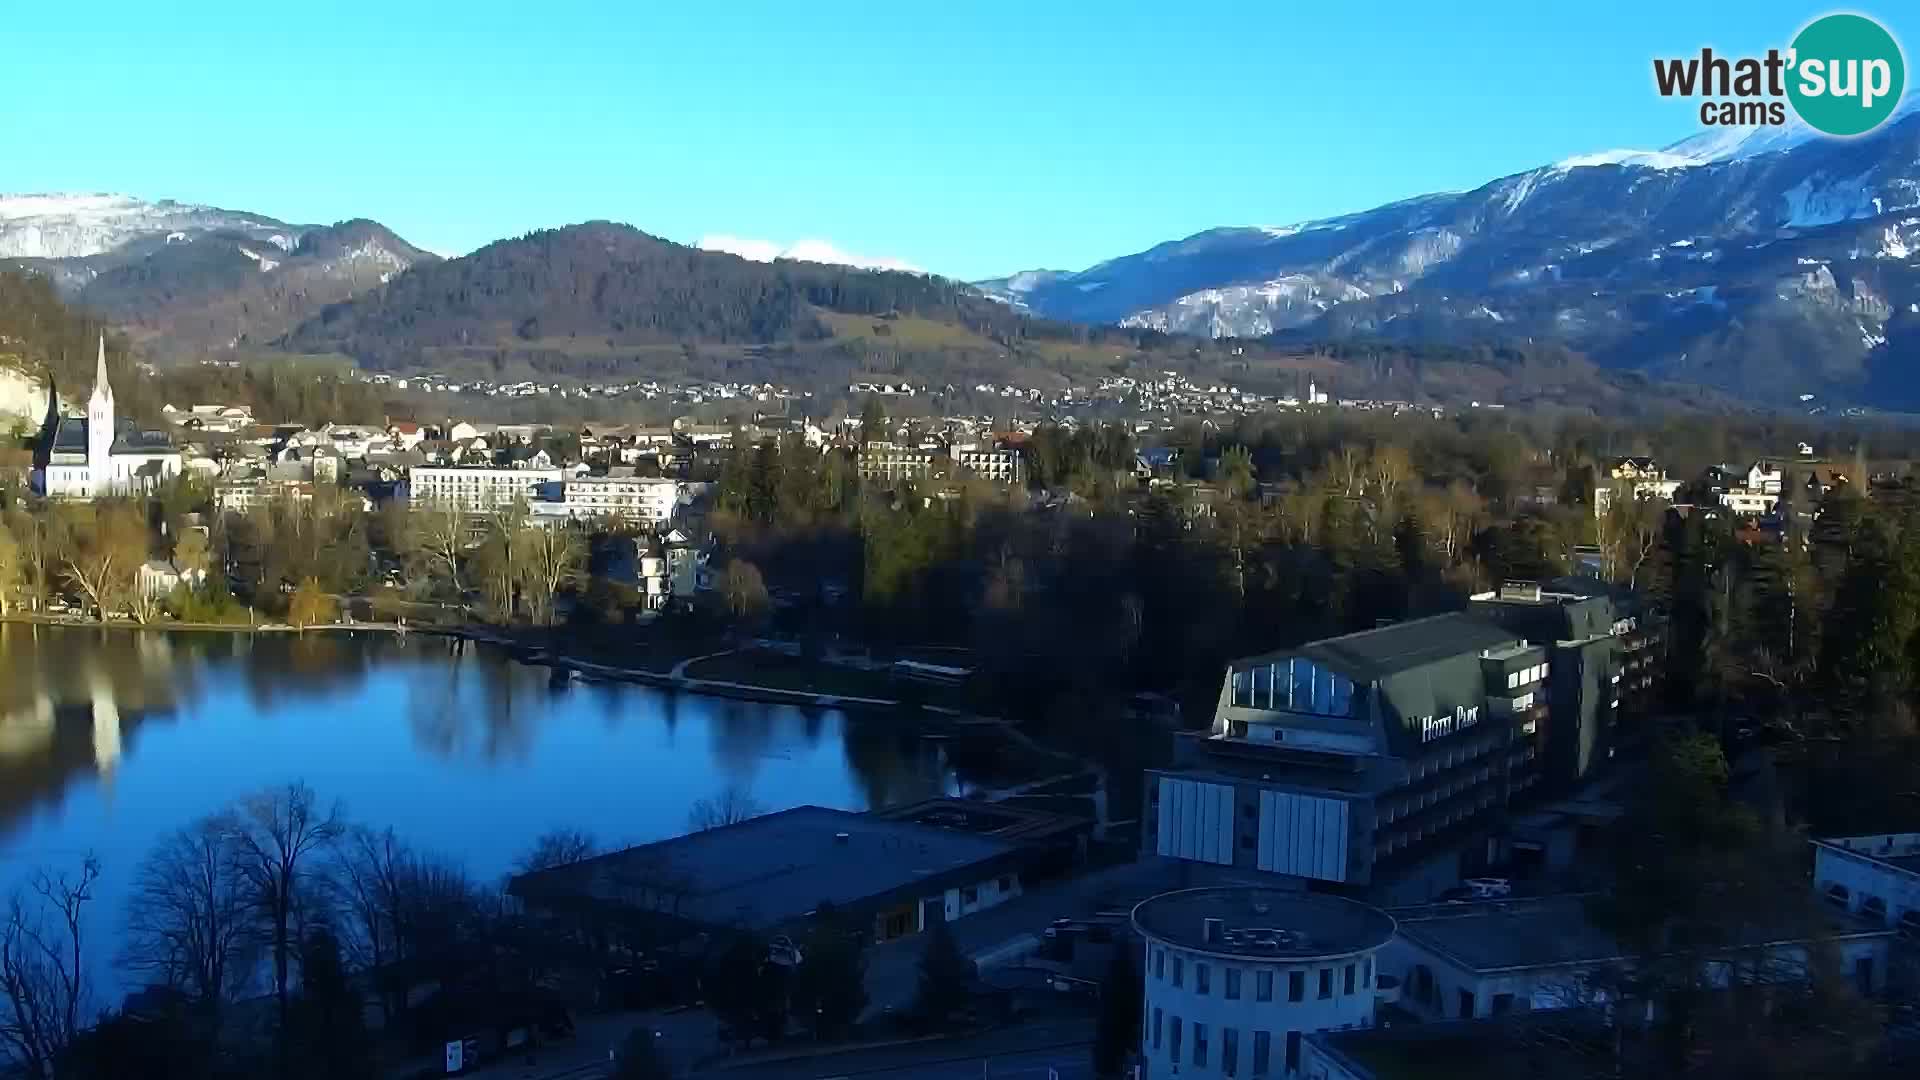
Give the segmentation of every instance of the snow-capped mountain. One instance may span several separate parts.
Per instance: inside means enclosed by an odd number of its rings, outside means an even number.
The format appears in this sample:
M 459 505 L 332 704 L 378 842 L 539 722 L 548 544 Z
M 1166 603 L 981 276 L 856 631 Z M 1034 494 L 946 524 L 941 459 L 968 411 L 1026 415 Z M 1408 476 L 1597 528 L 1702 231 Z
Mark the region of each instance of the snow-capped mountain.
M 150 354 L 189 353 L 257 345 L 272 340 L 323 307 L 382 284 L 413 265 L 438 258 L 411 245 L 378 223 L 361 219 L 327 226 L 292 224 L 262 215 L 165 200 L 153 201 L 115 194 L 0 195 L 0 263 L 45 273 L 63 293 L 133 331 Z
M 0 258 L 67 259 L 101 255 L 156 236 L 167 242 L 185 242 L 212 232 L 230 232 L 248 235 L 261 243 L 289 252 L 297 241 L 300 229 L 270 218 L 170 200 L 149 201 L 118 194 L 0 194 Z
M 1911 106 L 1878 133 L 1858 140 L 1828 140 L 1797 126 L 1699 134 L 1656 151 L 1616 150 L 1584 155 L 1490 182 L 1472 191 L 1421 196 L 1355 214 L 1291 225 L 1214 229 L 1075 272 L 1036 272 L 975 284 L 989 295 L 1044 316 L 1221 336 L 1485 343 L 1531 339 L 1561 340 L 1606 364 L 1708 383 L 1753 397 L 1789 400 L 1801 393 L 1920 402 L 1920 373 L 1909 376 L 1905 358 L 1920 352 L 1920 118 Z

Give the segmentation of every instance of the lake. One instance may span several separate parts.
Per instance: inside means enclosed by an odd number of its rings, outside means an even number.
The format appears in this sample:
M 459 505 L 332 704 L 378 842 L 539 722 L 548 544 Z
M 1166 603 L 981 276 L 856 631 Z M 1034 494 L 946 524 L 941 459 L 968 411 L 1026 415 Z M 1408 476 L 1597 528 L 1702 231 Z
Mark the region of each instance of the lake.
M 807 803 L 857 810 L 957 792 L 963 786 L 937 743 L 891 731 L 883 720 L 851 721 L 844 713 L 691 695 L 611 682 L 550 688 L 548 668 L 520 664 L 499 650 L 425 635 L 228 635 L 0 624 L 0 889 L 10 888 L 38 866 L 73 867 L 91 850 L 105 870 L 93 916 L 94 937 L 118 937 L 128 886 L 140 861 L 162 835 L 265 787 L 303 779 L 326 801 L 338 799 L 350 820 L 394 829 L 414 846 L 456 856 L 476 879 L 496 880 L 542 831 L 563 825 L 586 829 L 606 845 L 646 842 L 687 832 L 690 807 L 736 787 L 770 811 Z

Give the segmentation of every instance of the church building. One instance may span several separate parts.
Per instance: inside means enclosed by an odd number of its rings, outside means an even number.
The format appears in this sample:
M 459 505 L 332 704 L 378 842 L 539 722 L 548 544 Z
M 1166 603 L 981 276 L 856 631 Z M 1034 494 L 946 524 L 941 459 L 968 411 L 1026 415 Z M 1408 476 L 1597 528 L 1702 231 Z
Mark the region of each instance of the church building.
M 54 430 L 41 479 L 41 490 L 47 497 L 83 500 L 111 496 L 149 493 L 182 470 L 182 456 L 166 432 L 139 431 L 129 423 L 123 427 L 117 418 L 113 390 L 109 384 L 103 336 L 99 348 L 96 382 L 84 416 L 60 416 Z

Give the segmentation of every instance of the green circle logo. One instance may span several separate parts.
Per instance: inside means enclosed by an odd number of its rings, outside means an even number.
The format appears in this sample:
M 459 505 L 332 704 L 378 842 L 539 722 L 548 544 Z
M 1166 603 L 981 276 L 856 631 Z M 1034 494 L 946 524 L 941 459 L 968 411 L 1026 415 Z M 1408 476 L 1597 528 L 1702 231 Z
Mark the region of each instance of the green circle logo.
M 1787 89 L 1790 102 L 1802 121 L 1824 134 L 1846 137 L 1871 132 L 1892 115 L 1904 91 L 1904 58 L 1899 45 L 1886 29 L 1870 18 L 1854 14 L 1830 14 L 1808 24 L 1793 40 L 1788 62 L 1792 68 Z

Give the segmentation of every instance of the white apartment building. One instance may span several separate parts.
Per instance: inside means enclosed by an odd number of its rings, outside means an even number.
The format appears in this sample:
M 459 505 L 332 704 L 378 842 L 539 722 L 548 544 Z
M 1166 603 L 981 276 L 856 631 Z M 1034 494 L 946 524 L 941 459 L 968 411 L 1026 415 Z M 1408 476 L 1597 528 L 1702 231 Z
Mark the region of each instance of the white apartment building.
M 308 481 L 274 481 L 260 478 L 216 484 L 213 493 L 214 507 L 222 513 L 246 513 L 258 506 L 265 505 L 277 499 L 299 502 L 311 501 L 315 487 Z
M 1760 461 L 1753 464 L 1748 471 L 1746 487 L 1751 490 L 1771 495 L 1778 496 L 1782 491 L 1783 474 L 1781 468 L 1775 463 L 1767 461 Z
M 1902 833 L 1811 840 L 1815 852 L 1814 877 L 1816 889 L 1828 902 L 1851 913 L 1894 929 L 1910 939 L 1920 940 L 1920 833 Z
M 882 440 L 872 440 L 860 449 L 857 458 L 857 472 L 865 479 L 892 481 L 903 479 L 925 479 L 930 473 L 933 457 L 930 452 Z
M 1144 900 L 1133 910 L 1132 923 L 1147 948 L 1141 1050 L 1149 1077 L 1277 1077 L 1293 1075 L 1299 1069 L 1303 1037 L 1316 1031 L 1371 1027 L 1377 999 L 1394 991 L 1377 978 L 1376 955 L 1395 935 L 1395 920 L 1372 906 L 1328 895 L 1259 887 L 1236 886 L 1180 890 Z
M 528 468 L 484 466 L 417 466 L 409 469 L 409 499 L 416 504 L 445 503 L 458 505 L 471 512 L 485 512 L 510 506 L 515 500 L 531 501 L 537 497 L 539 485 L 558 483 L 563 480 L 566 471 L 558 467 Z
M 611 477 L 582 477 L 568 480 L 563 485 L 561 502 L 563 515 L 571 519 L 613 517 L 642 522 L 658 527 L 669 523 L 680 497 L 680 484 L 671 478 Z
M 1020 453 L 1010 450 L 974 449 L 957 449 L 953 455 L 956 463 L 980 477 L 1004 484 L 1017 483 L 1023 476 Z
M 1720 495 L 1720 502 L 1730 511 L 1740 516 L 1757 517 L 1770 513 L 1779 499 L 1778 485 L 1772 494 L 1751 488 L 1731 488 Z

